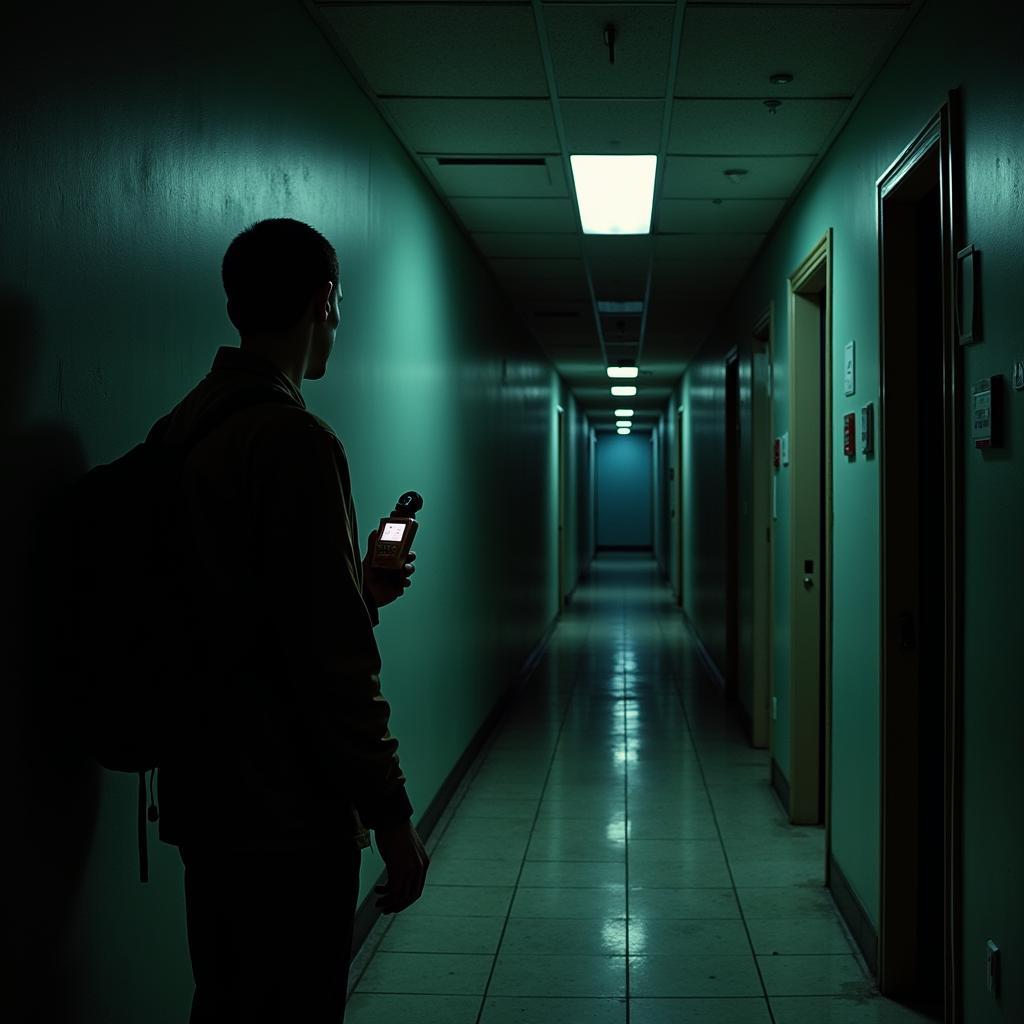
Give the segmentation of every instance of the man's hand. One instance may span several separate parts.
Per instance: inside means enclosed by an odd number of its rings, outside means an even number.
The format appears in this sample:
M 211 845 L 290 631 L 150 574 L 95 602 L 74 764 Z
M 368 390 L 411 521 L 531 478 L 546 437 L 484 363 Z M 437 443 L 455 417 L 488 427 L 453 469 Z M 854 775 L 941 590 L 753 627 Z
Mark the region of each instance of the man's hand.
M 379 532 L 376 528 L 368 536 L 367 551 L 363 561 L 364 587 L 374 601 L 377 608 L 383 607 L 400 597 L 411 584 L 411 577 L 415 571 L 414 561 L 417 555 L 411 550 L 407 561 L 401 570 L 393 570 L 374 568 L 371 563 L 374 546 Z
M 378 850 L 384 860 L 387 872 L 387 882 L 374 888 L 378 895 L 376 905 L 382 914 L 399 913 L 420 898 L 424 886 L 429 858 L 418 835 L 410 820 L 399 824 L 375 829 Z

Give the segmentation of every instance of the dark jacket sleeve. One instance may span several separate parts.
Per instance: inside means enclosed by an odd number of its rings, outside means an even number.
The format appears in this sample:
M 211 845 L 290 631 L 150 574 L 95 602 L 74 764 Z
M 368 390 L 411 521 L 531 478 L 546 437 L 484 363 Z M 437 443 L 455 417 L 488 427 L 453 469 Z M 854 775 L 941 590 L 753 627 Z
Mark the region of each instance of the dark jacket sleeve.
M 253 464 L 254 507 L 261 510 L 259 577 L 268 583 L 267 600 L 276 601 L 277 644 L 282 652 L 299 727 L 328 788 L 354 804 L 364 824 L 371 828 L 408 819 L 412 813 L 397 755 L 397 742 L 388 731 L 390 708 L 380 691 L 380 661 L 370 611 L 364 601 L 362 571 L 346 455 L 338 438 L 309 413 L 287 409 L 267 443 L 260 445 Z

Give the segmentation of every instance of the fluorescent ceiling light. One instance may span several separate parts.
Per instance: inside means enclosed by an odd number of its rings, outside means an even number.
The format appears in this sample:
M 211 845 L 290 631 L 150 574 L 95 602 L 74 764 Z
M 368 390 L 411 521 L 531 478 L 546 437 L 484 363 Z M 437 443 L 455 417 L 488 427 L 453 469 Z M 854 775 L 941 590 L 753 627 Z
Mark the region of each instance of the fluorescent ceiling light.
M 632 397 L 636 395 L 637 391 L 636 386 L 628 385 L 619 385 L 615 386 L 612 386 L 610 390 L 612 395 L 616 397 Z
M 616 421 L 616 427 L 630 427 L 633 425 L 631 419 L 621 419 Z
M 643 301 L 618 301 L 600 300 L 597 302 L 598 312 L 603 315 L 641 315 L 643 311 L 644 305 Z
M 634 366 L 609 366 L 607 369 L 607 375 L 611 378 L 620 378 L 629 379 L 638 377 L 638 368 Z
M 629 409 L 621 408 L 614 411 L 614 415 L 617 417 L 628 418 L 634 416 L 634 409 Z
M 622 156 L 618 155 L 571 155 L 570 159 L 583 230 L 584 234 L 648 234 L 650 230 L 657 159 L 655 155 Z
M 630 428 L 620 427 L 616 430 L 619 435 L 629 435 L 631 432 Z

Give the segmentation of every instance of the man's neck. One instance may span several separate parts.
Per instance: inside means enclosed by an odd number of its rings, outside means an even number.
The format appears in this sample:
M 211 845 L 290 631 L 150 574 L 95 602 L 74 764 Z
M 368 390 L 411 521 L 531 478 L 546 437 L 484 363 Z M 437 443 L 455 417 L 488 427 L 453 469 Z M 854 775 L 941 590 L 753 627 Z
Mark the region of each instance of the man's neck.
M 297 334 L 281 335 L 247 335 L 241 337 L 241 350 L 264 359 L 272 364 L 289 379 L 297 391 L 301 391 L 302 383 L 305 378 L 308 360 L 308 340 Z

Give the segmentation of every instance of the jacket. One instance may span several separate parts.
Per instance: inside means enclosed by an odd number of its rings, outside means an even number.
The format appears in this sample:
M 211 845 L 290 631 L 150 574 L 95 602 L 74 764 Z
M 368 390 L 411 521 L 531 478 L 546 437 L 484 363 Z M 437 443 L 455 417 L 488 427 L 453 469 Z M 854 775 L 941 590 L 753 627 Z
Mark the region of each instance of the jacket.
M 391 709 L 379 690 L 380 657 L 373 634 L 377 611 L 365 591 L 346 451 L 330 427 L 307 410 L 300 393 L 274 365 L 239 349 L 221 348 L 208 375 L 153 430 L 152 439 L 186 449 L 177 516 L 187 632 L 189 671 L 167 703 L 174 739 L 160 765 L 161 839 L 180 846 L 288 848 L 331 839 L 367 845 L 366 828 L 409 819 L 412 813 L 394 739 L 387 729 Z

